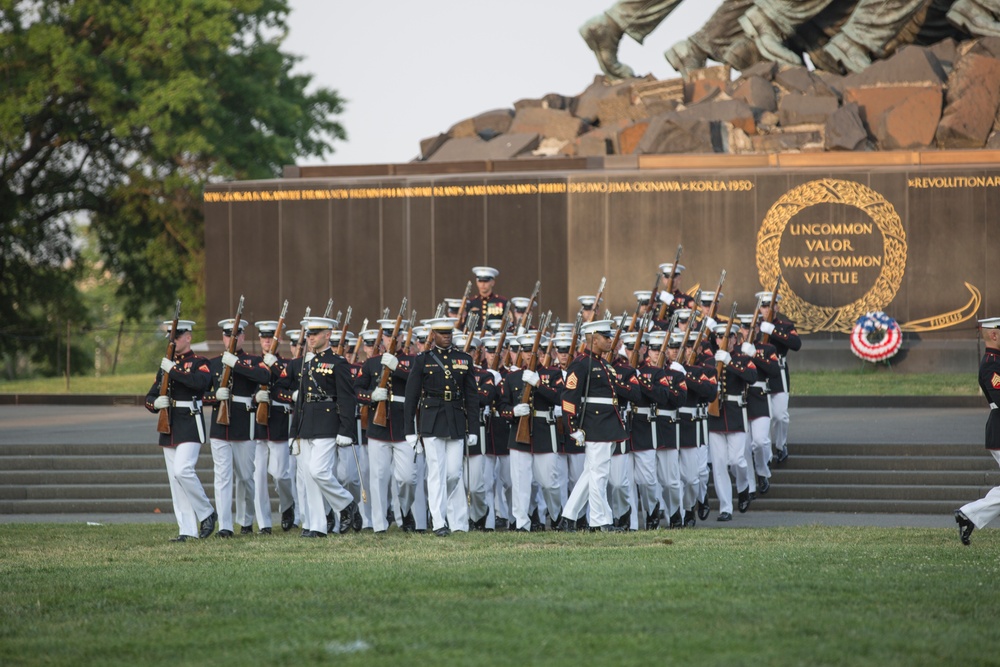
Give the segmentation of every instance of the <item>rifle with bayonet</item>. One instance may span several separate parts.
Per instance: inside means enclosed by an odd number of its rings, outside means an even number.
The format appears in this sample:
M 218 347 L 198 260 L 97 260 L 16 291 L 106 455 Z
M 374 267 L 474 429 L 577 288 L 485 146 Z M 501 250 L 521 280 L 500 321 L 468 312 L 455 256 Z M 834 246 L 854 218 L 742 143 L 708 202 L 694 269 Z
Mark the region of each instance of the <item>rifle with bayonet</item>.
M 553 329 L 548 342 L 542 360 L 542 368 L 549 368 L 552 362 L 552 352 L 554 345 L 555 334 L 560 320 L 557 318 L 549 322 L 549 326 Z
M 542 335 L 548 324 L 548 318 L 552 316 L 550 312 L 549 314 L 541 317 L 539 322 L 532 348 L 531 355 L 528 360 L 527 365 L 527 370 L 534 372 L 537 366 L 540 343 Z M 528 414 L 520 417 L 516 437 L 516 442 L 523 444 L 530 444 L 531 440 L 531 411 Z M 533 386 L 525 382 L 520 403 L 527 404 L 530 408 L 532 404 L 532 394 Z
M 270 353 L 277 356 L 277 351 L 280 344 L 280 337 L 282 333 L 288 305 L 288 300 L 285 299 L 272 340 Z M 269 402 L 262 402 L 258 404 L 256 412 L 256 423 L 262 425 L 267 425 L 269 420 Z M 261 384 L 260 389 L 264 391 L 269 391 L 270 387 L 266 384 Z
M 306 339 L 304 331 L 300 329 L 299 334 L 299 339 L 293 349 L 292 360 L 302 358 L 304 350 Z M 311 315 L 311 308 L 307 306 L 303 320 L 308 320 Z
M 242 313 L 244 306 L 244 297 L 241 295 L 232 327 L 229 344 L 226 351 L 230 354 L 235 354 L 238 339 Z M 218 412 L 216 422 L 222 425 L 230 425 L 230 419 L 229 415 L 230 411 L 229 399 L 219 402 Z M 219 387 L 225 387 L 231 391 L 232 372 L 232 368 L 224 365 Z
M 583 323 L 582 320 L 582 307 L 578 312 L 576 321 L 574 326 L 569 353 L 566 362 L 563 366 L 563 370 L 566 370 L 578 354 L 579 337 Z
M 781 275 L 780 274 L 776 280 L 774 289 L 772 290 L 771 305 L 768 315 L 765 321 L 772 324 L 777 308 L 777 301 L 779 289 L 782 281 Z M 761 343 L 769 343 L 769 334 L 762 334 L 761 339 Z
M 510 310 L 511 307 L 508 301 L 505 307 L 501 320 L 500 332 L 498 336 L 496 351 L 492 361 L 489 365 L 490 370 L 498 370 L 501 359 L 505 355 L 504 347 L 509 326 Z
M 457 317 L 457 321 L 459 325 L 463 324 L 468 302 L 472 292 L 472 281 L 467 282 L 467 286 L 461 302 Z
M 336 354 L 340 356 L 344 356 L 348 327 L 352 313 L 352 309 L 349 305 L 344 321 L 339 341 L 336 350 Z
M 357 359 L 363 344 L 363 339 L 361 332 L 367 331 L 369 321 L 366 317 L 363 321 L 361 328 L 353 349 L 350 355 L 349 361 L 352 365 L 357 363 Z
M 732 307 L 730 317 L 725 330 L 723 342 L 719 344 L 719 349 L 724 350 L 728 352 L 729 341 L 733 324 L 736 319 L 737 304 L 734 300 Z M 720 414 L 720 407 L 721 393 L 719 393 L 708 406 L 708 414 L 717 418 Z M 717 374 L 720 378 L 725 364 L 721 362 L 717 362 L 716 367 Z M 722 386 L 721 380 L 718 386 Z
M 395 355 L 400 330 L 405 313 L 408 300 L 404 297 L 394 326 L 387 353 L 391 355 Z M 374 423 L 379 426 L 385 427 L 387 423 L 387 413 L 388 401 L 379 401 L 377 404 L 375 414 L 373 418 Z M 382 366 L 378 388 L 386 389 L 392 371 L 386 366 Z
M 629 357 L 629 363 L 632 368 L 638 368 L 639 360 L 639 351 L 641 347 L 643 337 L 646 333 L 651 315 L 651 310 L 648 310 L 643 316 L 638 327 L 638 335 L 632 351 Z
M 618 345 L 620 341 L 622 331 L 622 327 L 620 324 L 616 329 L 612 342 L 611 348 L 605 357 L 606 361 L 613 363 Z M 628 315 L 626 310 L 622 315 L 622 324 Z
M 665 291 L 673 297 L 673 290 L 677 268 L 682 253 L 683 247 L 679 243 L 674 262 L 671 268 L 671 273 L 669 277 Z M 669 303 L 661 303 L 658 316 L 658 320 L 664 320 Z
M 661 346 L 660 353 L 657 360 L 657 368 L 663 369 L 665 365 L 665 361 L 668 355 L 667 350 L 669 346 L 669 339 L 679 317 L 676 311 L 675 311 L 670 319 L 667 330 L 667 334 Z
M 179 320 L 181 305 L 181 300 L 177 300 L 175 306 L 175 311 L 171 326 L 167 348 L 165 357 L 173 362 L 176 348 L 176 337 Z M 159 433 L 166 434 L 171 434 L 169 407 L 159 410 L 157 429 Z M 161 379 L 159 393 L 160 396 L 167 396 L 169 389 L 169 373 L 164 372 Z

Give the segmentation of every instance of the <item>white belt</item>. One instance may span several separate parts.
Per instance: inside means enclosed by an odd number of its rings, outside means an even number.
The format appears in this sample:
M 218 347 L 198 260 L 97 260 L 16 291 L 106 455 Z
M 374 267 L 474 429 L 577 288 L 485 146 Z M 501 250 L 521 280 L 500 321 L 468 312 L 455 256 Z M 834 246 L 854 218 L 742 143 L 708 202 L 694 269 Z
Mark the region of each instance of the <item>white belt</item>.
M 678 410 L 662 410 L 657 413 L 661 416 L 666 416 L 672 419 L 672 420 L 676 420 L 678 415 Z
M 539 418 L 543 418 L 550 421 L 554 418 L 551 410 L 545 411 L 533 410 L 533 416 Z
M 759 381 L 752 384 L 751 387 L 758 388 L 763 390 L 768 388 L 768 383 L 765 381 Z
M 992 402 L 988 405 L 990 405 L 991 410 L 996 409 L 998 408 L 997 404 Z
M 231 398 L 232 401 L 243 404 L 249 407 L 252 403 L 252 397 L 248 397 L 232 395 Z
M 678 413 L 685 414 L 696 416 L 699 414 L 700 408 L 696 407 L 682 407 L 678 409 Z
M 390 397 L 391 402 L 405 403 L 405 397 L 403 396 L 398 396 L 394 395 Z
M 200 409 L 202 405 L 201 401 L 179 401 L 175 400 L 170 404 L 174 407 L 183 408 L 187 408 L 193 411 Z
M 615 399 L 607 397 L 595 397 L 591 398 L 587 398 L 587 403 L 600 404 L 615 405 Z
M 252 401 L 252 397 L 236 396 L 231 396 L 232 401 L 242 404 L 246 406 L 247 411 L 251 413 L 250 418 L 250 440 L 254 440 L 256 433 L 256 420 L 255 415 L 251 409 Z
M 291 404 L 276 401 L 272 401 L 272 407 L 279 407 L 283 409 L 287 413 L 291 412 L 293 408 Z
M 635 413 L 641 415 L 649 417 L 652 413 L 652 407 L 635 407 Z
M 740 404 L 744 401 L 742 395 L 726 395 L 726 400 L 732 402 Z

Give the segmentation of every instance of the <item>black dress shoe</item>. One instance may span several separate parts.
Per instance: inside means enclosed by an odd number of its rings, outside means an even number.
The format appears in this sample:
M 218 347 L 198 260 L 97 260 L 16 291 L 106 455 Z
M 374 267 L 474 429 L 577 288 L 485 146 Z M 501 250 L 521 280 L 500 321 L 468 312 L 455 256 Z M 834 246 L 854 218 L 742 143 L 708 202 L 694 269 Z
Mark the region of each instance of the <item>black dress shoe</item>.
M 207 538 L 214 532 L 218 515 L 214 510 L 210 516 L 201 521 L 200 526 L 199 538 Z
M 783 449 L 779 449 L 777 455 L 776 460 L 777 464 L 783 464 L 789 457 L 787 446 Z
M 967 546 L 971 544 L 971 535 L 975 527 L 974 523 L 959 509 L 954 512 L 955 519 L 958 526 L 959 535 L 961 543 Z
M 683 524 L 681 516 L 681 512 L 679 509 L 670 517 L 669 528 L 672 529 L 677 529 L 682 528 Z
M 265 528 L 261 528 L 258 534 L 261 535 L 272 535 L 272 528 L 270 527 L 263 527 Z
M 252 525 L 248 526 L 242 526 L 241 529 L 240 534 L 243 535 L 251 535 L 253 534 L 253 530 Z
M 697 507 L 697 511 L 698 519 L 703 521 L 707 519 L 710 513 L 710 505 L 706 502 L 698 502 Z
M 308 530 L 303 530 L 299 537 L 306 538 L 325 538 L 327 534 L 316 531 Z
M 561 532 L 576 532 L 576 522 L 570 520 L 563 516 L 560 520 L 556 529 Z
M 589 529 L 589 523 L 586 515 L 579 517 L 576 521 L 576 528 L 580 531 Z
M 731 521 L 732 517 L 731 513 L 725 512 L 721 512 L 717 517 L 717 521 L 724 522 Z
M 694 508 L 685 512 L 684 525 L 685 528 L 692 528 L 696 526 L 696 521 L 695 517 Z
M 401 527 L 404 532 L 412 532 L 416 530 L 416 523 L 411 510 L 405 514 L 402 518 L 402 525 Z
M 327 521 L 327 533 L 331 533 L 334 531 L 336 524 L 336 519 L 332 508 L 326 517 Z
M 434 535 L 438 537 L 448 537 L 451 533 L 450 528 L 444 527 L 434 530 Z
M 340 512 L 340 524 L 339 533 L 344 534 L 353 528 L 356 532 L 361 530 L 361 516 L 356 503 L 353 501 Z
M 230 538 L 234 537 L 233 531 L 224 529 L 219 531 L 216 535 L 217 538 Z
M 750 505 L 751 501 L 751 495 L 748 489 L 738 493 L 738 511 L 741 513 L 745 513 L 748 509 Z
M 647 515 L 646 524 L 646 530 L 657 530 L 660 523 L 660 504 L 658 503 L 652 511 Z
M 631 524 L 631 506 L 624 514 L 614 521 L 614 526 L 621 529 L 628 530 Z
M 766 495 L 768 492 L 770 487 L 770 483 L 768 478 L 763 476 L 757 476 L 757 487 L 759 495 Z
M 294 515 L 295 507 L 294 502 L 290 507 L 283 512 L 281 516 L 281 527 L 284 532 L 289 532 L 294 525 Z
M 497 518 L 495 521 L 495 526 L 496 530 L 504 530 L 508 529 L 508 520 L 503 518 Z
M 175 537 L 174 537 L 169 540 L 171 542 L 186 542 L 189 536 L 188 536 L 181 534 Z

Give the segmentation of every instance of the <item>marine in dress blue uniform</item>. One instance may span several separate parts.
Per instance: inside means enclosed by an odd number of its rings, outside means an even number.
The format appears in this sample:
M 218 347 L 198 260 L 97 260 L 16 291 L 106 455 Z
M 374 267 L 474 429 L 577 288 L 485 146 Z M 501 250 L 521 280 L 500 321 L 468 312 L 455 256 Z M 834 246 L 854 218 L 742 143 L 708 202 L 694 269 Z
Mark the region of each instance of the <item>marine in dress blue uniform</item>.
M 150 412 L 169 411 L 170 434 L 160 433 L 158 443 L 163 452 L 170 486 L 174 513 L 180 532 L 172 541 L 183 542 L 189 538 L 210 536 L 214 532 L 217 516 L 195 471 L 201 445 L 205 442 L 205 429 L 202 411 L 203 393 L 210 388 L 212 380 L 207 360 L 191 352 L 192 331 L 196 322 L 179 319 L 175 334 L 175 351 L 173 359 L 163 358 L 155 380 L 146 396 L 145 406 Z M 160 385 L 165 373 L 168 377 L 168 390 L 166 396 L 160 396 Z M 163 322 L 169 332 L 172 321 Z
M 986 349 L 980 364 L 978 376 L 979 385 L 989 405 L 990 411 L 985 430 L 985 447 L 1000 465 L 1000 386 L 1000 317 L 979 320 Z M 968 546 L 971 542 L 971 534 L 975 528 L 983 528 L 1000 514 L 1000 485 L 991 489 L 984 498 L 967 504 L 955 511 L 955 518 L 957 523 L 961 542 Z
M 471 295 L 466 305 L 466 319 L 473 313 L 478 313 L 478 322 L 477 329 L 481 331 L 489 320 L 501 320 L 507 304 L 507 298 L 494 293 L 495 282 L 499 272 L 496 268 L 484 266 L 477 266 L 472 269 L 476 279 L 477 294 Z
M 789 422 L 788 400 L 790 387 L 790 377 L 787 361 L 788 351 L 797 351 L 801 349 L 802 342 L 792 321 L 779 312 L 775 313 L 771 323 L 766 321 L 771 305 L 772 292 L 764 291 L 755 295 L 761 302 L 761 316 L 760 331 L 769 336 L 768 343 L 774 345 L 778 358 L 780 373 L 769 378 L 771 419 L 770 426 L 770 438 L 775 448 L 777 464 L 781 464 L 788 458 L 787 441 Z M 781 298 L 780 293 L 777 299 L 780 303 Z

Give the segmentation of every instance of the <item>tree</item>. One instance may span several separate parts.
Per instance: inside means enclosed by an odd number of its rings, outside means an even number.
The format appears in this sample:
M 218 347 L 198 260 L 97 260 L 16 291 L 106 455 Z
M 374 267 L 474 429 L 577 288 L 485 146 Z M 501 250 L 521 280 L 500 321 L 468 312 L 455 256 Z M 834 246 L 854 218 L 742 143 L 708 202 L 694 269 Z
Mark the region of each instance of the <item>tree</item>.
M 299 156 L 324 155 L 347 134 L 335 119 L 344 104 L 335 90 L 308 90 L 313 77 L 290 72 L 299 59 L 281 51 L 289 9 L 287 0 L 37 0 L 33 2 L 0 0 L 0 171 L 0 333 L 4 342 L 41 360 L 52 354 L 56 322 L 86 317 L 74 284 L 81 272 L 70 223 L 84 215 L 95 230 L 106 266 L 118 276 L 128 316 L 136 317 L 151 303 L 166 311 L 178 295 L 184 299 L 186 315 L 197 317 L 203 306 L 203 226 L 201 202 L 204 184 L 229 179 L 272 178 Z

